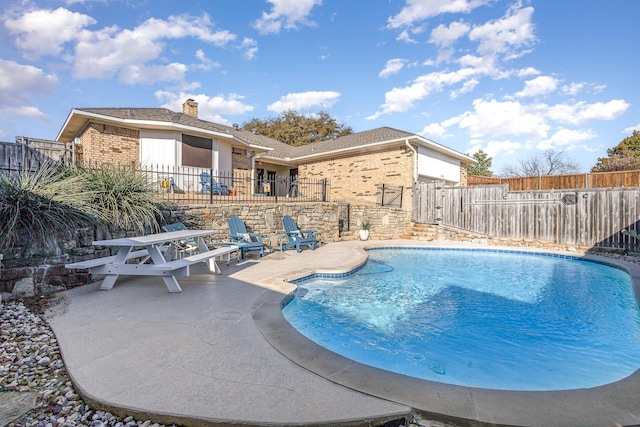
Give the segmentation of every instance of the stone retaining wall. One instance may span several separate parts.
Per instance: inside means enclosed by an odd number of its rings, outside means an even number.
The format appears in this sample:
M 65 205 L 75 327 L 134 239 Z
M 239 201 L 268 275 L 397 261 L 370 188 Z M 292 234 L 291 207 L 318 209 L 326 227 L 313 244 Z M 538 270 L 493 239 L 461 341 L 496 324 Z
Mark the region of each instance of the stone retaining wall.
M 371 223 L 370 236 L 371 240 L 404 239 L 428 241 L 465 241 L 486 245 L 510 246 L 586 252 L 595 248 L 560 245 L 547 241 L 494 238 L 465 230 L 437 225 L 423 225 L 410 223 L 409 213 L 402 209 L 364 205 L 350 206 L 349 230 L 339 231 L 340 216 L 343 206 L 337 203 L 316 203 L 302 204 L 293 203 L 289 204 L 239 205 L 198 205 L 184 206 L 166 214 L 166 221 L 170 223 L 182 221 L 190 228 L 219 230 L 218 234 L 211 236 L 212 241 L 227 240 L 228 229 L 227 220 L 230 215 L 237 215 L 244 220 L 249 231 L 260 233 L 282 233 L 282 216 L 290 215 L 302 229 L 313 229 L 322 232 L 322 241 L 326 243 L 357 239 L 361 221 L 365 219 Z M 17 251 L 13 253 L 4 251 L 0 267 L 0 290 L 3 299 L 28 297 L 36 295 L 43 295 L 83 285 L 93 280 L 89 274 L 81 270 L 66 270 L 65 263 L 112 255 L 115 249 L 91 246 L 92 241 L 127 236 L 128 232 L 101 228 L 78 229 L 73 240 L 59 242 L 51 252 L 33 253 L 29 256 L 24 256 Z
M 450 241 L 469 242 L 482 245 L 497 246 L 503 246 L 557 250 L 582 253 L 591 252 L 614 252 L 621 253 L 624 251 L 614 249 L 586 246 L 559 244 L 550 241 L 527 239 L 505 238 L 497 238 L 477 233 L 462 229 L 440 225 L 428 225 L 411 223 L 406 229 L 406 233 L 403 238 L 422 241 Z

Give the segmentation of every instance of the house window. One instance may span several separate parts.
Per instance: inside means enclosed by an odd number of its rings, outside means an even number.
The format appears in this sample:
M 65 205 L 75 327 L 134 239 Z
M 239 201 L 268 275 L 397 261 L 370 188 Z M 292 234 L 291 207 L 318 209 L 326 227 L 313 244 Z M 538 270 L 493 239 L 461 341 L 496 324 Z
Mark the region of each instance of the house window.
M 212 139 L 203 138 L 184 134 L 182 136 L 182 166 L 206 168 L 212 168 Z

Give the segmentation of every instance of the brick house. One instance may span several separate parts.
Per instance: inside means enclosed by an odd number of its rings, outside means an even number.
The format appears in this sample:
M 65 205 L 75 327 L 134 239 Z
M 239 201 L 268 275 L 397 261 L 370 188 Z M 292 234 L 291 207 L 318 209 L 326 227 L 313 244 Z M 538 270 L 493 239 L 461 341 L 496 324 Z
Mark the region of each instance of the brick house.
M 57 137 L 58 141 L 69 143 L 73 148 L 75 160 L 93 163 L 107 162 L 142 166 L 150 164 L 209 171 L 217 175 L 250 174 L 252 182 L 274 182 L 275 177 L 327 179 L 330 183 L 330 198 L 362 202 L 375 202 L 378 185 L 402 187 L 409 197 L 414 181 L 444 180 L 449 185 L 466 185 L 468 164 L 475 162 L 473 158 L 415 134 L 385 127 L 357 133 L 300 147 L 294 147 L 264 136 L 232 126 L 208 122 L 198 118 L 198 104 L 190 99 L 184 102 L 182 113 L 160 108 L 84 108 L 72 110 Z M 177 182 L 176 186 L 193 190 L 197 184 Z M 287 191 L 278 187 L 270 191 Z

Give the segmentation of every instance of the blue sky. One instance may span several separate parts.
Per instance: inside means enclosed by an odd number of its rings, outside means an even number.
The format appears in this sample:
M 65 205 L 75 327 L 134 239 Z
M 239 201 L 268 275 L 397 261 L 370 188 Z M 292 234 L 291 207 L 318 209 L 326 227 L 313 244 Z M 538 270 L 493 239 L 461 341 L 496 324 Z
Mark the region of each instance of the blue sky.
M 291 108 L 306 115 L 324 110 L 358 132 L 386 125 L 418 134 L 469 155 L 481 149 L 493 156 L 493 172 L 550 149 L 563 150 L 587 172 L 606 151 L 640 128 L 639 51 L 637 29 L 640 0 L 520 0 L 217 0 L 213 1 L 131 0 L 4 0 L 0 10 L 0 141 L 13 141 L 17 135 L 54 140 L 72 107 L 165 107 L 179 112 L 185 98 L 198 100 L 200 118 L 230 125 L 254 118 L 267 119 Z

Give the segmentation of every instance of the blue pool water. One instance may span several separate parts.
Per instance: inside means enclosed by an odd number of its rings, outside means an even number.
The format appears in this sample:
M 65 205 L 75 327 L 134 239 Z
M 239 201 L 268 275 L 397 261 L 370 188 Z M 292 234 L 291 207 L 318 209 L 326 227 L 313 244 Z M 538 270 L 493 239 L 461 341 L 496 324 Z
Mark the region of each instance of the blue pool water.
M 369 251 L 369 260 L 363 268 L 342 277 L 313 277 L 299 282 L 295 297 L 283 308 L 284 317 L 304 335 L 327 349 L 364 364 L 418 378 L 452 384 L 501 390 L 558 390 L 592 387 L 613 382 L 631 374 L 640 367 L 640 314 L 628 272 L 611 266 L 575 258 L 499 251 L 430 249 L 378 249 Z

